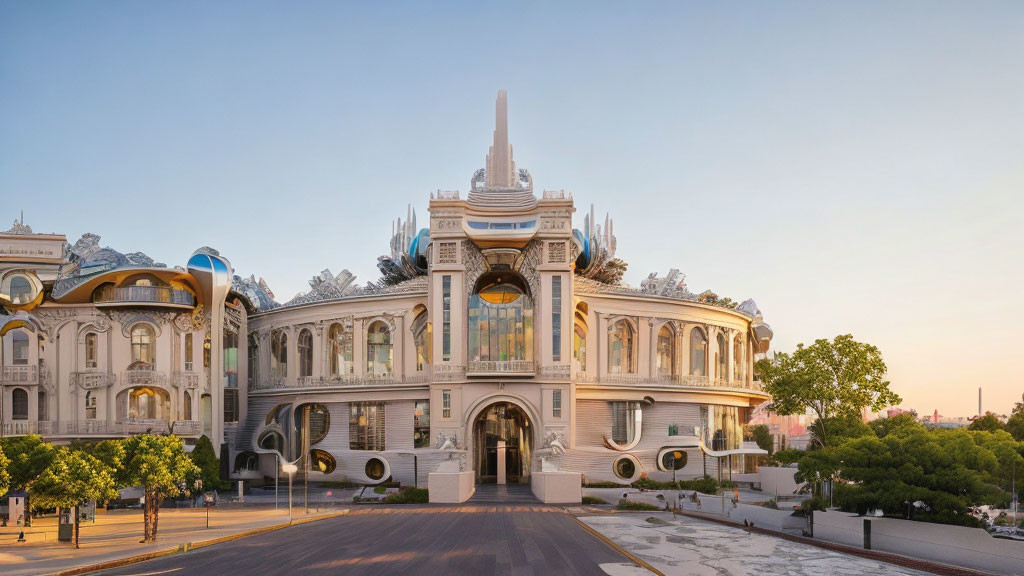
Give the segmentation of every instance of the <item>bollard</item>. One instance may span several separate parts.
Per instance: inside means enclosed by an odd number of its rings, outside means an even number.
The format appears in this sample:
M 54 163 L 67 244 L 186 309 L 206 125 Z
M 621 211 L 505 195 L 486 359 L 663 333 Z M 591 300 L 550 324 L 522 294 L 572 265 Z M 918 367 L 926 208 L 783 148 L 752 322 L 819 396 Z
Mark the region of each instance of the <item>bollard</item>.
M 866 518 L 863 521 L 863 545 L 865 550 L 871 550 L 871 521 Z

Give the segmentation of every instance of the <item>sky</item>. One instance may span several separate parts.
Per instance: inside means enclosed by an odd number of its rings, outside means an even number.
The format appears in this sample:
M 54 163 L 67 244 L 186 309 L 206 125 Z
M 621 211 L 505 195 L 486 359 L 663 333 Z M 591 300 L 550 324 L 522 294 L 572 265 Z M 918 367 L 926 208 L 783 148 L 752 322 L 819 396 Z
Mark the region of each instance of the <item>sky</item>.
M 0 223 L 10 222 L 22 212 L 35 231 L 65 233 L 71 243 L 88 231 L 121 252 L 142 251 L 170 265 L 183 265 L 195 249 L 208 244 L 230 259 L 238 275 L 264 277 L 281 301 L 288 300 L 322 269 L 350 269 L 361 282 L 377 279 L 376 257 L 387 252 L 392 221 L 411 204 L 426 226 L 429 194 L 437 189 L 466 191 L 490 144 L 496 91 L 508 89 L 510 137 L 518 166 L 530 169 L 536 189 L 563 189 L 575 196 L 578 228 L 590 206 L 612 216 L 628 283 L 678 267 L 694 293 L 709 289 L 738 301 L 753 297 L 775 330 L 775 351 L 846 333 L 880 348 L 903 406 L 950 416 L 975 414 L 978 387 L 984 387 L 984 409 L 1006 414 L 1024 392 L 1024 362 L 1019 321 L 1024 270 L 1024 2 L 499 3 L 188 2 L 1 2 L 0 6 Z

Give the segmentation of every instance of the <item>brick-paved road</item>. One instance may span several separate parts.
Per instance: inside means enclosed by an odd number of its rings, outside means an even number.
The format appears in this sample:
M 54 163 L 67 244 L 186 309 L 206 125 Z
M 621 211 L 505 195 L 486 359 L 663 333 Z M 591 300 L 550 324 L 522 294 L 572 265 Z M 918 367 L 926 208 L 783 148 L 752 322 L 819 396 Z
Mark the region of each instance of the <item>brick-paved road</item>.
M 626 558 L 587 532 L 559 508 L 539 506 L 463 506 L 456 507 L 418 507 L 358 508 L 346 516 L 295 526 L 126 567 L 105 574 L 131 575 L 160 573 L 198 575 L 260 574 L 264 575 L 405 574 L 426 575 L 473 574 L 603 574 L 598 565 L 606 563 L 630 563 Z

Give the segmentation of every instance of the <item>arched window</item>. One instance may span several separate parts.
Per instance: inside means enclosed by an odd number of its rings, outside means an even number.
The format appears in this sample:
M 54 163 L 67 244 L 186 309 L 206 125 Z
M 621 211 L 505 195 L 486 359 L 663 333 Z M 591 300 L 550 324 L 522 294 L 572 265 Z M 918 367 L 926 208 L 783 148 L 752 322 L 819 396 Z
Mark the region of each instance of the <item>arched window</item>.
M 254 333 L 248 337 L 247 360 L 247 378 L 249 387 L 253 387 L 258 383 L 259 361 L 259 352 L 258 339 Z
M 331 474 L 336 468 L 336 460 L 332 455 L 325 451 L 317 449 L 312 449 L 310 452 L 310 471 L 318 471 L 324 474 Z
M 85 369 L 94 369 L 98 367 L 98 355 L 97 344 L 98 338 L 96 333 L 91 332 L 86 334 L 85 339 Z
M 382 321 L 376 321 L 371 323 L 367 331 L 367 349 L 366 374 L 373 376 L 383 376 L 392 374 L 393 362 L 393 350 L 390 331 L 388 325 Z
M 169 285 L 152 274 L 138 274 L 128 278 L 119 285 L 121 286 L 154 287 L 165 287 Z
M 49 420 L 48 416 L 47 395 L 45 391 L 39 389 L 38 394 L 38 405 L 37 409 L 38 413 L 38 421 L 45 421 Z
M 515 272 L 487 272 L 477 281 L 468 308 L 468 349 L 470 362 L 533 362 L 533 318 L 532 301 L 526 281 Z M 485 370 L 493 367 L 479 366 Z
M 695 376 L 707 376 L 707 338 L 703 330 L 699 326 L 692 329 L 690 336 L 690 375 Z
M 13 420 L 28 420 L 28 395 L 27 391 L 21 388 L 15 388 L 12 392 L 12 416 Z
M 29 337 L 27 333 L 22 330 L 16 330 L 12 332 L 12 363 L 15 365 L 27 365 L 29 362 Z
M 331 377 L 341 377 L 347 375 L 353 374 L 354 370 L 353 357 L 353 338 L 351 330 L 345 330 L 341 324 L 333 324 L 329 330 L 330 366 Z
M 577 305 L 574 320 L 573 349 L 573 357 L 575 364 L 576 370 L 580 372 L 586 372 L 587 368 L 586 349 L 586 341 L 588 329 L 586 318 L 587 312 L 585 303 L 581 302 Z
M 271 351 L 271 370 L 273 378 L 278 379 L 283 379 L 287 378 L 287 334 L 282 331 L 276 331 L 272 334 Z
M 191 394 L 187 391 L 185 391 L 183 397 L 183 420 L 192 420 L 192 399 Z
M 668 325 L 664 325 L 658 332 L 656 354 L 656 367 L 658 376 L 667 377 L 672 377 L 675 373 L 675 333 Z
M 633 374 L 636 370 L 634 347 L 634 330 L 631 324 L 625 320 L 619 320 L 613 324 L 609 333 L 608 350 L 608 373 L 613 374 Z
M 31 281 L 25 276 L 18 275 L 12 277 L 10 283 L 10 300 L 13 305 L 22 305 L 27 304 L 32 301 L 34 292 Z
M 416 350 L 417 372 L 422 371 L 426 369 L 431 362 L 430 337 L 430 325 L 427 320 L 428 316 L 427 312 L 424 310 L 417 315 L 412 325 L 412 332 Z
M 717 379 L 726 380 L 728 373 L 728 362 L 727 353 L 728 351 L 726 338 L 723 334 L 719 333 L 716 338 L 717 344 L 716 358 L 717 362 L 715 378 Z
M 299 361 L 299 377 L 308 377 L 312 376 L 312 371 L 313 359 L 312 355 L 313 351 L 312 334 L 309 329 L 302 329 L 299 334 L 297 343 L 298 347 Z
M 742 345 L 741 340 L 738 336 L 734 341 L 733 346 L 733 379 L 736 381 L 742 381 L 741 371 L 742 373 Z
M 137 324 L 132 328 L 131 335 L 132 359 L 132 364 L 145 364 L 151 366 L 154 362 L 155 352 L 154 348 L 155 334 L 153 328 L 145 324 Z

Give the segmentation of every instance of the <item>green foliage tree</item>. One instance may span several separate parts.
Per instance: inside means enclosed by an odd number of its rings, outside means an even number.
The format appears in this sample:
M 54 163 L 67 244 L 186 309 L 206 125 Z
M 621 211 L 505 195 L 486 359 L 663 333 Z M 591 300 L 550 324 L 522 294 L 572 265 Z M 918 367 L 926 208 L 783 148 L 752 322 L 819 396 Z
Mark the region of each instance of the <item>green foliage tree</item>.
M 79 507 L 82 502 L 89 500 L 102 501 L 116 496 L 113 477 L 106 465 L 84 451 L 74 451 L 67 448 L 58 448 L 49 466 L 30 486 L 30 492 L 33 498 L 33 505 L 39 508 L 74 508 L 74 518 L 73 542 L 75 549 L 79 548 Z
M 14 490 L 25 490 L 29 492 L 25 503 L 26 507 L 25 526 L 31 526 L 31 512 L 32 508 L 30 486 L 47 469 L 54 457 L 54 449 L 52 445 L 45 442 L 37 435 L 25 435 L 27 436 L 12 437 L 0 439 L 0 444 L 4 453 L 9 455 L 10 463 L 8 467 L 10 479 L 10 488 Z
M 1003 430 L 1004 426 L 997 416 L 989 412 L 973 421 L 968 427 L 969 430 L 976 431 L 980 431 L 993 432 Z
M 0 445 L 0 497 L 7 493 L 10 487 L 10 475 L 8 471 L 10 461 L 4 453 L 2 445 Z
M 773 358 L 759 361 L 756 368 L 766 385 L 766 391 L 772 395 L 772 410 L 782 415 L 802 413 L 809 407 L 816 415 L 820 423 L 816 440 L 821 447 L 830 442 L 829 420 L 836 416 L 858 415 L 865 406 L 875 410 L 899 403 L 902 399 L 889 389 L 889 383 L 885 378 L 887 368 L 876 346 L 855 341 L 851 335 L 840 335 L 831 340 L 819 339 L 809 346 L 799 344 L 793 354 L 777 353 Z
M 144 543 L 157 540 L 160 501 L 165 498 L 180 493 L 180 483 L 199 474 L 199 469 L 185 453 L 182 440 L 175 436 L 160 436 L 146 434 L 129 437 L 122 442 L 124 453 L 120 481 L 125 485 L 141 485 L 144 489 L 145 499 L 144 508 Z
M 773 453 L 774 445 L 773 438 L 767 425 L 763 424 L 760 424 L 749 427 L 749 434 L 758 447 L 768 452 L 769 456 Z
M 1022 395 L 1022 402 L 1017 402 L 1005 426 L 1005 430 L 1011 434 L 1015 440 L 1024 442 L 1024 395 Z
M 220 479 L 220 465 L 219 460 L 216 456 L 212 443 L 208 437 L 203 434 L 198 440 L 193 450 L 190 455 L 192 462 L 199 468 L 198 477 L 202 480 L 204 489 L 221 489 L 227 487 L 227 484 Z
M 925 428 L 912 414 L 901 414 L 896 416 L 879 418 L 868 423 L 867 426 L 877 437 L 883 438 L 892 433 L 897 433 L 902 434 Z

